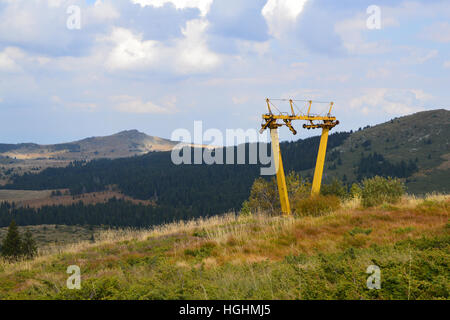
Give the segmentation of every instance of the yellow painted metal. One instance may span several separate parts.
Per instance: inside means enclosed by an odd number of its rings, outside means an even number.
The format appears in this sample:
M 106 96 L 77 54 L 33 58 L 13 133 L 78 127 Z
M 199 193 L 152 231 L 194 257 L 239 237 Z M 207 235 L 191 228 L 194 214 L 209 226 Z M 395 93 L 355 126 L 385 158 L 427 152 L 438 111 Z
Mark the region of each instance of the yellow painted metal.
M 307 115 L 309 117 L 312 104 L 312 102 L 310 99 L 309 104 Z
M 322 133 L 316 162 L 316 166 L 315 168 L 311 194 L 314 195 L 318 195 L 320 192 L 321 185 L 324 166 L 327 146 L 328 138 L 330 129 L 327 127 L 322 128 Z
M 289 216 L 291 213 L 285 177 L 282 161 L 281 153 L 279 145 L 278 128 L 281 126 L 286 125 L 294 135 L 298 132 L 292 126 L 292 120 L 302 120 L 310 122 L 303 125 L 303 128 L 312 129 L 322 128 L 322 134 L 316 164 L 311 194 L 314 195 L 319 194 L 321 186 L 327 146 L 329 131 L 339 123 L 335 117 L 331 116 L 331 111 L 334 105 L 332 101 L 327 116 L 310 115 L 312 101 L 308 101 L 309 105 L 308 110 L 306 115 L 299 114 L 295 115 L 293 107 L 293 101 L 291 98 L 289 101 L 291 109 L 291 116 L 281 112 L 277 115 L 273 114 L 270 105 L 270 99 L 266 99 L 268 109 L 269 113 L 262 115 L 264 122 L 260 131 L 262 133 L 265 129 L 269 128 L 271 132 L 272 145 L 277 176 L 277 181 L 280 198 L 282 213 Z M 277 123 L 277 120 L 282 120 L 283 123 Z
M 289 100 L 291 109 L 291 114 L 294 115 L 295 114 L 293 106 L 293 100 L 291 99 Z
M 281 206 L 281 210 L 284 215 L 290 215 L 291 213 L 290 205 L 288 197 L 287 189 L 284 170 L 283 166 L 281 153 L 279 144 L 278 129 L 276 128 L 271 128 L 270 131 L 272 143 L 272 147 L 273 157 L 275 162 L 275 166 L 277 178 L 277 182 L 280 200 Z
M 331 113 L 331 111 L 334 104 L 332 101 L 330 104 L 330 108 L 328 114 L 329 116 Z

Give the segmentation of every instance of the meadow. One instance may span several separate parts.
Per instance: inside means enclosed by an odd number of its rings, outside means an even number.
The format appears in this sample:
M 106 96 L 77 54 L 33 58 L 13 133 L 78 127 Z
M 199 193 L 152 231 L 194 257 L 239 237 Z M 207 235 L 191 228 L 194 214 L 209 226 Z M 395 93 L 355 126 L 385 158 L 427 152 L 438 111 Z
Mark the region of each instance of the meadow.
M 315 217 L 286 217 L 269 215 L 263 212 L 240 216 L 233 213 L 204 219 L 174 223 L 144 230 L 123 229 L 101 231 L 94 242 L 83 241 L 62 247 L 48 247 L 32 260 L 13 262 L 0 261 L 0 299 L 448 299 L 450 290 L 450 225 L 449 221 L 450 195 L 433 195 L 422 198 L 404 196 L 398 204 L 384 204 L 371 208 L 362 208 L 359 198 L 346 201 L 337 211 Z M 81 290 L 69 290 L 65 284 L 69 276 L 66 271 L 71 264 L 81 268 Z M 366 269 L 371 265 L 377 265 L 381 271 L 381 289 L 368 289 Z

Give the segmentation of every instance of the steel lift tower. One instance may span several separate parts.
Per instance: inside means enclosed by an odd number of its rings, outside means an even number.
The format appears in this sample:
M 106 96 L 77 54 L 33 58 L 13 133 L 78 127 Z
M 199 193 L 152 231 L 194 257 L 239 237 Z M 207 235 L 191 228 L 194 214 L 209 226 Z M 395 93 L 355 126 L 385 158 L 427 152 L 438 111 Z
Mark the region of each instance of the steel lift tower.
M 292 127 L 292 120 L 303 120 L 308 122 L 302 125 L 304 129 L 315 129 L 322 128 L 322 133 L 318 153 L 311 192 L 312 196 L 319 194 L 321 186 L 323 172 L 329 132 L 332 128 L 340 123 L 331 113 L 334 103 L 330 101 L 328 114 L 324 116 L 311 114 L 311 109 L 313 101 L 309 100 L 277 99 L 266 99 L 268 109 L 268 113 L 262 115 L 263 122 L 260 134 L 269 127 L 271 136 L 273 157 L 275 164 L 277 178 L 277 182 L 281 205 L 281 209 L 284 215 L 290 215 L 291 212 L 283 166 L 281 152 L 279 143 L 278 128 L 282 126 L 286 125 L 295 136 L 298 132 Z M 291 113 L 282 112 L 271 102 L 275 100 L 282 101 L 289 101 L 290 105 Z M 298 113 L 297 115 L 294 111 L 294 106 L 296 101 L 308 102 L 308 110 L 306 114 Z M 278 110 L 280 114 L 273 114 L 271 106 Z

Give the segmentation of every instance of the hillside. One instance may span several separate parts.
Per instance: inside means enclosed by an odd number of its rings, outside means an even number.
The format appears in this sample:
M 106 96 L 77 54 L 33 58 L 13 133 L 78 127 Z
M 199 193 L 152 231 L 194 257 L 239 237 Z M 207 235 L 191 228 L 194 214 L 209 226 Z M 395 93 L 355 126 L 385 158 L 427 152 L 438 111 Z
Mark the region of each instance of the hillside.
M 151 152 L 142 156 L 114 159 L 97 159 L 73 163 L 64 168 L 49 168 L 37 174 L 13 174 L 3 189 L 16 190 L 21 198 L 24 194 L 23 190 L 69 190 L 72 196 L 100 193 L 104 195 L 101 199 L 106 200 L 104 192 L 112 188 L 121 194 L 120 198 L 150 201 L 156 208 L 142 208 L 119 202 L 114 204 L 129 213 L 130 220 L 125 219 L 122 212 L 115 210 L 114 216 L 106 214 L 112 205 L 105 202 L 82 208 L 91 214 L 77 215 L 76 210 L 81 210 L 74 201 L 53 199 L 38 202 L 49 205 L 39 212 L 42 219 L 31 219 L 46 224 L 64 223 L 69 224 L 93 222 L 112 223 L 116 226 L 149 226 L 149 221 L 161 223 L 182 218 L 189 219 L 240 210 L 243 202 L 248 198 L 251 185 L 259 175 L 260 164 L 244 165 L 173 165 L 170 152 Z M 365 178 L 377 175 L 398 177 L 405 183 L 408 192 L 414 194 L 425 194 L 435 192 L 450 192 L 450 169 L 448 165 L 450 130 L 449 110 L 434 110 L 394 119 L 386 123 L 352 132 L 334 132 L 329 139 L 324 183 L 330 183 L 335 176 L 348 186 Z M 313 173 L 320 137 L 316 137 L 281 143 L 285 172 L 295 171 L 310 179 Z M 30 222 L 27 217 L 36 217 L 33 210 L 24 209 L 12 212 L 23 226 Z M 8 224 L 9 208 L 0 212 L 0 222 Z M 52 205 L 71 204 L 69 208 Z M 62 216 L 62 212 L 71 213 L 71 217 Z M 247 163 L 249 145 L 246 145 Z M 161 212 L 165 217 L 156 218 Z M 26 206 L 29 202 L 21 201 Z
M 28 172 L 39 172 L 48 167 L 63 167 L 68 165 L 72 161 L 100 159 L 101 158 L 115 159 L 140 155 L 155 151 L 169 151 L 178 143 L 169 140 L 157 137 L 151 136 L 136 130 L 127 130 L 109 136 L 99 137 L 92 137 L 77 141 L 59 144 L 49 145 L 41 145 L 33 143 L 11 144 L 0 144 L 0 166 L 3 168 L 0 171 L 0 183 L 5 183 L 12 173 L 21 174 Z
M 112 159 L 144 154 L 153 151 L 169 151 L 178 143 L 168 140 L 151 136 L 136 130 L 130 130 L 121 132 L 109 136 L 99 137 L 92 137 L 77 141 L 67 143 L 50 145 L 40 145 L 32 143 L 22 144 L 0 144 L 0 156 L 21 160 L 37 160 L 41 159 L 52 160 L 89 160 L 101 158 L 110 158 Z
M 357 299 L 450 299 L 448 263 L 450 256 L 450 243 L 449 224 L 450 196 L 433 196 L 426 199 L 405 198 L 397 205 L 383 205 L 370 209 L 362 209 L 355 200 L 346 203 L 336 212 L 317 217 L 286 218 L 263 215 L 237 216 L 233 214 L 161 226 L 148 230 L 110 230 L 96 237 L 97 243 L 84 242 L 61 249 L 56 247 L 54 253 L 45 253 L 31 261 L 12 263 L 0 260 L 0 299 Z M 81 275 L 81 290 L 70 290 L 66 288 L 67 268 L 72 265 L 80 266 Z M 369 290 L 366 285 L 369 275 L 365 272 L 370 265 L 379 266 L 381 274 L 381 290 Z
M 433 191 L 442 192 L 450 192 L 450 111 L 440 109 L 416 113 L 411 115 L 393 119 L 388 122 L 353 132 L 342 144 L 334 148 L 328 148 L 327 159 L 327 165 L 325 175 L 328 179 L 335 177 L 348 182 L 353 182 L 359 180 L 358 171 L 362 159 L 376 153 L 385 159 L 372 169 L 373 173 L 383 175 L 383 164 L 399 165 L 403 160 L 407 165 L 410 161 L 417 165 L 416 171 L 403 177 L 409 192 L 414 193 L 424 193 Z M 303 174 L 312 174 L 312 170 L 305 170 Z M 366 172 L 362 177 L 366 176 L 371 172 Z

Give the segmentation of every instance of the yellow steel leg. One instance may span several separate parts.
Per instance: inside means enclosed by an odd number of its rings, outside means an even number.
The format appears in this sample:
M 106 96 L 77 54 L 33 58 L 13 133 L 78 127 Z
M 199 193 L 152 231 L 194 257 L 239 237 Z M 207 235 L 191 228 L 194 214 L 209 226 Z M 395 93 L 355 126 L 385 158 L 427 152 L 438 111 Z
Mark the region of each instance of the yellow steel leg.
M 285 176 L 283 167 L 281 153 L 279 144 L 278 129 L 270 129 L 271 134 L 272 146 L 272 150 L 274 157 L 275 165 L 277 176 L 277 180 L 278 188 L 280 199 L 282 212 L 286 215 L 290 215 L 291 213 L 286 184 Z
M 324 166 L 328 139 L 329 130 L 330 129 L 326 127 L 322 129 L 322 134 L 318 153 L 315 170 L 312 188 L 312 195 L 318 195 L 320 192 L 321 185 Z

